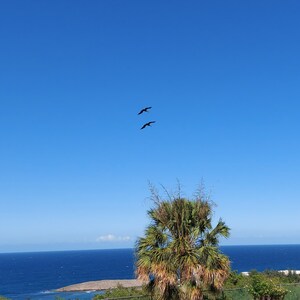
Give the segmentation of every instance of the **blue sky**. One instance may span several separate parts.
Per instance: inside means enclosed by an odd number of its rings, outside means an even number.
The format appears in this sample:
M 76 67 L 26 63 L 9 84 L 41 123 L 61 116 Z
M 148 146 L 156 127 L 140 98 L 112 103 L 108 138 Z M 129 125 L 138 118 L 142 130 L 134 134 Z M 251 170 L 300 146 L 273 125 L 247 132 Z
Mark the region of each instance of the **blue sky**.
M 202 179 L 216 204 L 215 221 L 221 216 L 231 228 L 231 238 L 222 244 L 283 244 L 300 242 L 300 188 L 299 98 L 300 94 L 300 1 L 154 1 L 127 0 L 99 1 L 20 1 L 13 0 L 0 3 L 0 105 L 0 252 L 15 251 L 110 248 L 131 247 L 149 222 L 145 212 L 151 207 L 147 181 L 173 189 L 179 179 L 187 196 L 191 196 Z M 153 106 L 151 112 L 137 117 L 137 113 L 143 106 Z M 139 129 L 143 123 L 152 120 L 157 120 L 151 128 Z

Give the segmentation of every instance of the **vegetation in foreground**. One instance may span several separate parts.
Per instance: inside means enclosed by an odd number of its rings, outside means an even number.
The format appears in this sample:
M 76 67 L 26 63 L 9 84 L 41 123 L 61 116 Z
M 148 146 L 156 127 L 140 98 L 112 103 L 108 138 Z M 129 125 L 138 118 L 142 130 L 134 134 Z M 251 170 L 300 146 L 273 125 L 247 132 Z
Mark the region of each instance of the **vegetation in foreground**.
M 287 275 L 284 275 L 276 271 L 267 271 L 260 273 L 253 271 L 247 276 L 245 276 L 236 272 L 231 272 L 225 283 L 223 291 L 218 294 L 211 293 L 208 289 L 203 291 L 203 297 L 198 299 L 209 300 L 251 300 L 255 299 L 260 300 L 300 300 L 300 276 L 291 272 Z M 130 288 L 130 289 L 120 287 L 117 289 L 108 291 L 104 294 L 95 296 L 93 300 L 108 299 L 113 299 L 130 297 L 129 300 L 140 300 L 161 299 L 157 296 L 155 297 L 147 296 L 147 291 L 146 287 L 143 289 Z
M 224 222 L 220 219 L 216 226 L 212 226 L 212 203 L 201 189 L 193 200 L 182 197 L 179 186 L 178 191 L 174 197 L 167 192 L 167 199 L 162 199 L 154 188 L 151 189 L 154 206 L 148 213 L 152 223 L 146 228 L 144 237 L 139 238 L 136 245 L 137 267 L 137 278 L 151 283 L 147 285 L 149 294 L 155 299 L 178 300 L 194 300 L 203 299 L 204 291 L 208 291 L 213 295 L 218 294 L 223 288 L 224 283 L 230 273 L 230 263 L 228 258 L 219 251 L 218 243 L 219 237 L 229 237 L 229 229 Z
M 277 271 L 267 270 L 261 273 L 254 271 L 250 272 L 248 277 L 232 271 L 229 277 L 225 284 L 224 289 L 228 299 L 248 299 L 271 300 L 291 299 L 295 300 L 300 299 L 300 276 L 296 274 L 291 271 L 286 275 Z M 243 297 L 239 296 L 242 292 L 244 295 Z
M 146 293 L 144 289 L 132 288 L 125 288 L 121 286 L 118 287 L 118 288 L 105 291 L 105 293 L 97 295 L 93 298 L 93 300 L 97 300 L 104 299 L 113 298 L 130 297 L 131 300 L 135 300 L 134 296 L 135 296 L 139 297 L 135 299 L 141 299 L 141 296 L 145 296 L 145 300 L 146 299 L 148 298 Z

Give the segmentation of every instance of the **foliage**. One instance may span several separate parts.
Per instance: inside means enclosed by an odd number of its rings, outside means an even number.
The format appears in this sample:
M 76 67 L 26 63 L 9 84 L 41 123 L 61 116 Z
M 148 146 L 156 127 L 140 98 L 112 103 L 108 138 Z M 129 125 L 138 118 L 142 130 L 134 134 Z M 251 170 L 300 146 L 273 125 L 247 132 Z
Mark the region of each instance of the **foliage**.
M 229 229 L 224 222 L 220 219 L 215 227 L 212 226 L 212 204 L 202 191 L 198 192 L 194 199 L 190 200 L 181 196 L 180 185 L 175 196 L 172 196 L 167 192 L 168 199 L 162 199 L 158 194 L 155 189 L 151 188 L 152 198 L 154 201 L 154 207 L 148 211 L 151 221 L 150 225 L 146 228 L 144 237 L 139 238 L 136 245 L 137 267 L 137 275 L 139 279 L 149 282 L 148 287 L 148 291 L 154 299 L 166 299 L 170 300 L 185 299 L 191 300 L 202 299 L 205 290 L 209 290 L 210 294 L 216 294 L 222 289 L 225 279 L 229 276 L 230 264 L 229 259 L 219 251 L 218 244 L 219 237 L 229 237 Z
M 289 270 L 287 274 L 282 273 L 284 272 L 280 272 L 273 270 L 265 270 L 265 271 L 261 273 L 271 279 L 274 278 L 279 279 L 281 283 L 300 283 L 300 275 L 298 274 L 297 274 L 291 270 Z
M 117 288 L 113 289 L 106 290 L 104 294 L 100 294 L 95 296 L 93 299 L 93 300 L 97 300 L 111 298 L 126 297 L 141 296 L 145 295 L 145 291 L 141 289 L 135 288 L 125 288 L 120 285 Z M 134 300 L 132 297 L 131 300 Z
M 250 281 L 249 282 L 249 277 L 235 271 L 231 271 L 228 277 L 225 282 L 224 287 L 225 289 L 244 288 L 245 286 L 249 285 Z
M 225 282 L 224 288 L 226 289 L 243 288 L 250 285 L 252 281 L 252 277 L 255 276 L 259 275 L 263 277 L 267 280 L 271 280 L 275 283 L 277 283 L 281 285 L 284 284 L 290 284 L 294 283 L 296 284 L 300 283 L 300 275 L 299 275 L 292 271 L 290 271 L 286 274 L 283 273 L 278 271 L 272 270 L 266 270 L 262 272 L 259 272 L 255 270 L 253 270 L 249 272 L 249 276 L 246 276 L 242 274 L 235 271 L 231 271 L 229 276 L 228 277 Z
M 259 274 L 256 274 L 251 276 L 251 284 L 249 288 L 249 293 L 255 298 L 253 299 L 266 300 L 279 300 L 284 299 L 285 296 L 288 292 L 289 291 L 279 286 L 279 282 L 275 282 L 270 279 L 268 279 L 264 276 Z

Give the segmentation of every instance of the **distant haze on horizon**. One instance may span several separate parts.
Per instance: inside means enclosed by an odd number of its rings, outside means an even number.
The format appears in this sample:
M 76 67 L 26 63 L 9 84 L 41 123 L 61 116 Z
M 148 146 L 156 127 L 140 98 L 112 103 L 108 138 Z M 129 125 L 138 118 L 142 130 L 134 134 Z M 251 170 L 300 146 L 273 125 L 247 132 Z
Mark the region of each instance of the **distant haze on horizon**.
M 162 184 L 168 189 L 175 189 L 178 177 L 186 197 L 191 197 L 202 180 L 216 205 L 214 216 L 216 221 L 221 217 L 231 229 L 231 238 L 221 241 L 221 245 L 278 244 L 300 244 L 300 212 L 300 138 L 300 101 L 300 1 L 294 1 L 189 1 L 120 1 L 55 1 L 13 0 L 0 3 L 0 82 L 0 252 L 124 248 L 133 247 L 137 237 L 142 235 L 149 221 L 147 211 L 151 206 L 148 181 L 158 187 Z M 156 124 L 141 130 L 142 124 L 156 120 Z M 141 108 L 152 106 L 149 112 L 138 115 Z

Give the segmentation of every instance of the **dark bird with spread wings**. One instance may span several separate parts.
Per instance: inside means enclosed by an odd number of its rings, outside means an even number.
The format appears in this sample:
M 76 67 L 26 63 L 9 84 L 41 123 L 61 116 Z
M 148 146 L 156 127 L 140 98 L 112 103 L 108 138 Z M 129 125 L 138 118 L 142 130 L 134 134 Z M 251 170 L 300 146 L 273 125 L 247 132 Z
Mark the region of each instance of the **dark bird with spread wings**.
M 151 121 L 149 122 L 144 124 L 140 129 L 143 129 L 148 126 L 152 126 L 150 125 L 154 123 L 157 121 Z
M 142 109 L 138 114 L 139 115 L 145 112 L 149 112 L 147 111 L 153 107 L 146 107 Z

